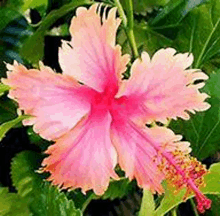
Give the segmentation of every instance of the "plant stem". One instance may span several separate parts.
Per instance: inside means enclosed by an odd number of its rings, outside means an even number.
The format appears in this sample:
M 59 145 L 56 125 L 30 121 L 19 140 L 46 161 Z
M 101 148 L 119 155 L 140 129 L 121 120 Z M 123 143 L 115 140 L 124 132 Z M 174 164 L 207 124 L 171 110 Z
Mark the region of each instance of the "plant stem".
M 133 5 L 132 0 L 126 0 L 127 5 L 127 9 L 128 23 L 128 29 L 132 29 L 133 31 L 133 22 L 134 24 L 133 19 Z
M 195 214 L 195 216 L 199 216 L 196 206 L 193 200 L 194 199 L 190 199 L 190 202 L 192 206 L 193 210 Z
M 143 196 L 140 210 L 139 215 L 140 216 L 147 216 L 145 215 L 151 216 L 153 215 L 155 208 L 155 204 L 154 199 L 152 194 L 149 190 L 145 189 L 143 191 Z
M 82 214 L 83 214 L 89 204 L 96 195 L 95 194 L 91 194 L 88 198 L 83 204 L 82 209 L 81 208 Z
M 116 6 L 117 6 L 119 14 L 122 20 L 124 27 L 127 28 L 127 18 L 125 14 L 122 6 L 119 0 L 114 0 Z
M 171 215 L 173 216 L 177 216 L 177 208 L 173 208 L 171 211 Z
M 133 55 L 135 59 L 139 57 L 139 54 L 137 48 L 135 39 L 133 29 L 131 30 L 127 30 L 127 35 L 129 39 L 129 43 L 132 49 Z
M 134 58 L 138 58 L 139 56 L 135 39 L 133 29 L 134 22 L 133 21 L 133 5 L 132 0 L 126 0 L 127 9 L 126 10 L 127 14 L 127 18 L 126 16 L 122 6 L 119 0 L 114 0 L 116 6 L 117 6 L 119 14 L 122 19 L 123 23 L 128 39 L 130 45 L 133 53 Z

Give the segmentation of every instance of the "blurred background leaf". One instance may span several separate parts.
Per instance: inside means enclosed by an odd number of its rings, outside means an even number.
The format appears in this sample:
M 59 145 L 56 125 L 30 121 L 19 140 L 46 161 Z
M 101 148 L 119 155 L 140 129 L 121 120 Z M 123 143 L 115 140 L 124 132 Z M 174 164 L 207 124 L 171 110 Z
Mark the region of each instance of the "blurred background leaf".
M 11 63 L 15 60 L 21 63 L 23 63 L 23 61 L 20 56 L 19 53 L 23 43 L 27 37 L 28 38 L 31 35 L 33 30 L 30 28 L 25 18 L 21 16 L 18 16 L 17 18 L 9 22 L 9 23 L 5 28 L 1 29 L 0 30 L 0 77 L 4 76 L 5 77 L 6 66 L 5 66 L 4 62 Z
M 0 31 L 6 27 L 11 21 L 20 16 L 20 14 L 17 10 L 13 10 L 9 8 L 5 8 L 1 7 L 0 10 Z
M 20 115 L 22 116 L 18 116 L 17 118 L 10 121 L 8 121 L 0 125 L 0 141 L 1 141 L 9 130 L 14 127 L 20 123 L 21 123 L 21 121 L 30 117 L 31 116 L 24 115 Z
M 208 193 L 207 197 L 212 200 L 212 205 L 211 209 L 210 209 L 204 213 L 204 216 L 218 216 L 220 211 L 220 204 L 219 206 L 220 202 L 220 195 L 209 195 Z
M 148 12 L 152 12 L 152 10 L 156 7 L 163 6 L 167 4 L 170 0 L 133 0 L 133 4 L 134 12 L 139 14 L 146 15 L 147 15 Z M 123 6 L 124 4 L 125 6 L 125 0 L 121 0 Z
M 3 216 L 30 216 L 31 214 L 28 208 L 27 203 L 24 202 L 18 194 L 14 193 L 9 193 L 8 188 L 6 188 L 0 187 L 0 215 Z
M 42 17 L 46 11 L 48 4 L 48 0 L 16 0 L 7 0 L 7 2 L 6 7 L 19 12 L 22 14 L 23 14 L 29 9 L 36 9 L 41 13 Z
M 23 46 L 20 51 L 21 56 L 29 62 L 33 64 L 38 64 L 39 60 L 43 60 L 42 59 L 44 55 L 44 37 L 46 33 L 49 29 L 55 22 L 57 20 L 63 16 L 71 11 L 72 11 L 77 7 L 83 4 L 89 4 L 92 2 L 89 0 L 78 0 L 80 1 L 75 1 L 68 4 L 64 5 L 60 8 L 56 10 L 51 11 L 42 21 L 42 22 L 39 27 L 33 35 L 27 40 Z
M 157 15 L 154 19 L 151 20 L 151 25 L 155 25 L 159 26 L 161 25 L 166 26 L 171 25 L 175 25 L 181 22 L 181 21 L 191 10 L 195 8 L 202 3 L 208 1 L 206 0 L 170 0 L 165 6 Z
M 10 87 L 1 83 L 0 84 L 0 98 L 4 93 L 4 92 L 9 90 L 10 88 Z
M 17 190 L 20 196 L 28 205 L 32 213 L 37 216 L 44 216 L 42 215 L 49 216 L 59 215 L 74 216 L 81 216 L 81 212 L 75 208 L 74 204 L 72 200 L 68 200 L 65 194 L 60 192 L 57 188 L 50 185 L 50 183 L 43 181 L 43 176 L 41 176 L 35 172 L 38 168 L 42 159 L 42 155 L 34 152 L 26 151 L 18 154 L 13 160 L 11 170 L 11 174 L 13 183 Z
M 13 119 L 17 117 L 17 104 L 13 101 L 7 98 L 5 94 L 4 96 L 0 97 L 0 124 L 4 123 L 5 122 Z
M 122 178 L 121 180 L 115 181 L 111 181 L 109 186 L 107 190 L 104 194 L 103 196 L 97 198 L 106 199 L 108 199 L 113 200 L 117 198 L 121 199 L 122 198 L 125 196 L 126 196 L 134 190 L 134 188 L 131 182 L 126 178 Z

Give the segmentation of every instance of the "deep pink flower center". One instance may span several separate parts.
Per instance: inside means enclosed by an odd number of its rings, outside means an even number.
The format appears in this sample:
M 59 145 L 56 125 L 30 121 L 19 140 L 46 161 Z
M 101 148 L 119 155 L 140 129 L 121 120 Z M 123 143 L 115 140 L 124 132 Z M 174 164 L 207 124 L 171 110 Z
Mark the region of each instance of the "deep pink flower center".
M 111 113 L 116 111 L 117 110 L 125 109 L 125 106 L 127 99 L 126 97 L 116 98 L 115 97 L 116 93 L 117 95 L 118 88 L 111 88 L 113 89 L 108 88 L 108 89 L 101 93 L 97 92 L 93 100 L 92 104 L 95 109 L 107 110 Z

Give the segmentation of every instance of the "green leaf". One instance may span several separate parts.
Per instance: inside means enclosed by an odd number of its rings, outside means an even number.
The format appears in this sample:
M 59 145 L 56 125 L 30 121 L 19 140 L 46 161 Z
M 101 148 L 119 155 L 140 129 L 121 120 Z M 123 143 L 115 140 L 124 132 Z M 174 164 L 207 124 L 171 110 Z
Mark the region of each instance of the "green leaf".
M 69 197 L 74 201 L 75 205 L 84 211 L 90 202 L 92 200 L 103 199 L 101 200 L 111 199 L 109 200 L 119 199 L 123 198 L 129 194 L 129 195 L 133 192 L 135 191 L 134 182 L 130 182 L 127 178 L 122 177 L 120 180 L 114 181 L 116 180 L 111 180 L 109 186 L 107 190 L 102 196 L 98 196 L 91 191 L 89 191 L 86 195 L 82 194 L 82 193 L 79 189 L 75 190 L 69 192 L 68 197 Z
M 34 0 L 8 0 L 7 3 L 6 7 L 17 11 L 18 11 L 22 14 L 24 14 L 24 13 L 27 9 L 31 9 L 40 8 L 40 13 L 41 11 L 43 16 L 43 11 L 45 11 L 47 7 L 48 3 L 48 0 L 36 0 L 38 1 Z
M 209 75 L 209 79 L 207 80 L 205 88 L 204 88 L 208 94 L 212 97 L 215 97 L 220 99 L 220 70 L 217 70 L 216 72 Z
M 208 101 L 211 105 L 210 109 L 204 112 L 200 112 L 195 115 L 191 115 L 191 118 L 187 121 L 180 119 L 176 121 L 172 120 L 172 121 L 169 127 L 177 134 L 182 134 L 186 140 L 190 142 L 192 150 L 193 155 L 201 160 L 206 158 L 210 156 L 220 149 L 220 144 L 219 146 L 220 138 L 220 99 L 212 97 Z
M 13 10 L 9 8 L 0 8 L 0 21 L 1 19 L 0 26 L 0 33 L 11 21 L 20 16 L 20 12 L 19 14 L 16 10 Z
M 82 209 L 80 210 L 83 212 L 84 212 L 86 208 L 89 204 L 92 199 L 97 199 L 97 196 L 91 191 L 89 191 L 86 195 L 81 192 L 81 189 L 75 189 L 77 190 L 72 190 L 67 192 L 67 195 L 68 199 L 69 199 L 73 200 L 74 203 L 76 208 Z
M 210 173 L 207 174 L 204 178 L 207 185 L 203 188 L 201 188 L 201 191 L 206 194 L 220 194 L 220 162 L 212 164 L 210 168 L 209 169 Z
M 4 94 L 4 92 L 9 90 L 11 88 L 8 86 L 0 83 L 0 96 Z
M 40 7 L 44 7 L 46 9 L 48 4 L 48 0 L 36 0 L 38 1 L 34 0 L 24 0 L 22 6 L 22 11 L 25 12 L 26 10 L 31 8 L 32 9 Z
M 145 16 L 148 11 L 150 12 L 155 7 L 162 6 L 166 5 L 169 1 L 170 0 L 133 0 L 133 4 L 134 12 L 143 14 L 143 16 L 144 14 Z
M 218 0 L 211 0 L 206 3 L 191 11 L 189 15 L 183 20 L 181 29 L 175 42 L 176 45 L 179 51 L 184 52 L 193 52 L 195 60 L 194 61 L 194 66 L 197 68 L 202 67 L 202 65 L 212 58 L 219 52 L 220 48 L 220 1 Z
M 210 74 L 214 71 L 217 71 L 220 67 L 220 53 L 217 54 L 212 58 L 208 61 L 204 62 L 203 67 L 202 65 L 203 70 L 207 72 L 209 74 Z
M 208 195 L 207 197 L 212 200 L 212 205 L 210 210 L 209 208 L 209 210 L 205 212 L 204 216 L 215 216 L 215 215 L 217 216 L 219 214 L 220 210 L 220 196 L 218 195 Z
M 3 216 L 29 216 L 31 215 L 28 208 L 27 204 L 23 201 L 19 195 L 14 193 L 10 193 L 8 192 L 8 188 L 4 188 L 0 187 L 0 215 Z
M 171 46 L 171 45 L 173 41 L 167 38 L 163 35 L 151 29 L 151 27 L 145 22 L 143 22 L 139 23 L 135 21 L 134 28 L 134 33 L 138 49 L 140 53 L 143 51 L 147 51 L 151 56 L 156 51 L 161 48 Z M 125 33 L 121 30 L 117 38 L 117 39 L 121 45 L 122 43 L 122 48 L 124 53 L 131 53 L 130 47 Z
M 139 214 L 139 216 L 144 216 L 149 215 L 147 216 L 152 216 L 155 210 L 155 204 L 153 194 L 148 190 L 143 190 L 143 196 L 142 200 L 141 207 Z
M 52 186 L 47 182 L 43 182 L 42 176 L 36 173 L 35 171 L 39 166 L 42 159 L 42 155 L 28 151 L 20 153 L 14 158 L 12 163 L 11 172 L 13 184 L 16 188 L 20 196 L 27 202 L 32 213 L 36 216 L 52 216 L 56 215 L 69 216 L 81 216 L 81 212 L 75 208 L 74 204 L 72 200 L 68 200 L 65 194 L 60 192 L 57 188 Z
M 206 0 L 170 0 L 169 2 L 158 14 L 151 22 L 151 25 L 165 25 L 165 26 L 169 25 L 173 25 L 178 23 L 193 9 L 205 1 Z
M 14 101 L 13 101 L 9 99 L 5 96 L 1 96 L 3 97 L 0 97 L 0 124 L 4 123 L 5 122 L 9 121 L 17 117 L 17 107 Z
M 28 118 L 31 117 L 26 115 L 22 115 L 20 116 L 15 119 L 2 124 L 1 126 L 0 124 L 0 141 L 1 141 L 9 130 L 14 127 L 23 120 Z
M 140 23 L 139 25 L 135 25 L 134 30 L 136 40 L 139 48 L 142 46 L 142 49 L 146 51 L 151 55 L 159 49 L 165 47 L 171 46 L 172 42 L 173 41 L 169 39 L 164 36 L 153 30 L 152 30 L 150 26 L 146 25 L 146 23 Z
M 133 187 L 131 182 L 126 178 L 122 178 L 121 180 L 115 181 L 111 181 L 107 190 L 104 194 L 103 196 L 97 198 L 106 199 L 108 199 L 113 200 L 117 198 L 120 199 L 127 195 L 132 191 L 132 187 Z
M 29 138 L 30 144 L 32 144 L 37 145 L 39 148 L 40 146 L 40 148 L 42 152 L 45 151 L 46 151 L 46 150 L 49 146 L 50 145 L 54 142 L 50 141 L 44 139 L 38 134 L 33 131 L 33 127 L 29 127 L 27 130 L 28 140 Z
M 37 64 L 43 57 L 44 53 L 44 38 L 45 34 L 47 31 L 52 25 L 57 20 L 66 14 L 72 11 L 77 7 L 83 4 L 89 4 L 92 2 L 89 0 L 78 0 L 80 1 L 75 1 L 65 5 L 58 9 L 51 12 L 43 19 L 41 24 L 34 34 L 29 38 L 23 46 L 20 51 L 21 56 L 33 64 Z
M 164 185 L 165 191 L 165 195 L 160 205 L 156 210 L 154 213 L 154 216 L 161 216 L 165 214 L 171 210 L 173 208 L 183 202 L 183 197 L 185 194 L 186 190 L 184 189 L 179 192 L 177 193 L 179 194 L 174 194 L 175 188 L 169 185 L 165 184 Z M 211 166 L 209 170 L 210 172 L 205 177 L 206 187 L 199 189 L 205 194 L 220 194 L 220 163 L 216 163 Z M 195 195 L 190 195 L 189 197 L 188 195 L 186 200 L 191 198 Z
M 207 100 L 211 106 L 210 109 L 204 112 L 200 112 L 195 115 L 191 115 L 191 118 L 187 121 L 180 119 L 176 121 L 172 120 L 170 127 L 175 133 L 184 135 L 184 138 L 191 143 L 192 151 L 193 155 L 194 155 L 201 160 L 206 158 L 217 152 L 220 148 L 219 141 L 220 143 L 220 132 L 219 134 L 220 128 L 220 88 L 219 90 L 220 82 L 220 74 L 218 73 L 216 74 L 211 74 L 205 86 L 202 91 L 206 92 L 212 97 Z
M 22 44 L 26 38 L 30 38 L 29 37 L 32 33 L 33 29 L 31 29 L 27 22 L 25 18 L 18 14 L 19 15 L 15 17 L 11 16 L 13 19 L 8 19 L 9 22 L 5 23 L 4 18 L 2 22 L 6 24 L 2 30 L 0 30 L 0 76 L 6 76 L 6 67 L 4 63 L 4 62 L 11 63 L 15 60 L 19 62 L 19 63 L 23 63 L 22 59 L 21 58 L 18 53 Z M 12 14 L 15 14 L 19 12 L 14 12 L 12 9 Z M 10 10 L 7 8 L 3 8 L 3 10 Z M 1 18 L 1 10 L 0 12 L 0 20 Z
M 62 24 L 62 25 L 58 27 L 54 27 L 54 28 L 47 32 L 47 35 L 56 36 L 60 36 L 64 37 L 65 36 L 69 36 L 69 27 L 68 23 L 66 23 Z

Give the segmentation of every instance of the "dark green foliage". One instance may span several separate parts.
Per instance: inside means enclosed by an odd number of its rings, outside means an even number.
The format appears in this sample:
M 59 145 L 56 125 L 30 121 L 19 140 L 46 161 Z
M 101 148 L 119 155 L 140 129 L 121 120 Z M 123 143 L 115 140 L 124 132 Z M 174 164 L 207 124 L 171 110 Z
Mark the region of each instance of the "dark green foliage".
M 219 134 L 220 126 L 220 100 L 217 98 L 212 98 L 208 100 L 211 105 L 210 109 L 204 112 L 197 113 L 196 115 L 191 115 L 191 118 L 187 121 L 180 119 L 176 121 L 173 120 L 170 125 L 170 127 L 175 133 L 183 135 L 185 139 L 191 143 L 192 153 L 196 157 L 201 160 L 213 155 L 216 151 L 220 150 L 220 144 L 219 146 L 220 138 L 220 132 Z
M 220 210 L 220 204 L 219 206 L 220 200 L 220 195 L 208 195 L 207 197 L 212 200 L 212 205 L 211 209 L 206 212 L 205 212 L 204 216 L 217 216 L 219 214 Z
M 5 122 L 13 119 L 16 118 L 17 114 L 16 112 L 17 108 L 17 106 L 15 102 L 9 99 L 5 96 L 1 96 L 3 97 L 0 97 L 0 114 L 1 112 L 0 119 L 0 124 L 4 123 Z
M 73 201 L 67 199 L 66 195 L 60 192 L 57 188 L 50 185 L 50 183 L 43 181 L 43 177 L 36 172 L 39 166 L 43 156 L 37 153 L 31 152 L 26 151 L 19 154 L 14 158 L 12 163 L 11 172 L 13 183 L 17 190 L 20 196 L 28 205 L 32 213 L 37 216 L 52 216 L 56 215 L 69 216 L 80 216 L 81 212 L 75 208 Z
M 17 118 L 2 124 L 1 126 L 0 124 L 0 141 L 4 138 L 5 134 L 12 128 L 19 124 L 22 120 L 29 118 L 29 116 L 22 115 L 18 117 Z
M 130 193 L 131 193 L 133 189 L 132 184 L 134 182 L 131 182 L 127 179 L 122 179 L 118 181 L 114 181 L 110 182 L 110 184 L 107 190 L 103 196 L 101 196 L 101 199 L 108 199 L 112 200 L 118 198 L 120 198 L 119 199 L 124 197 Z
M 217 71 L 217 74 L 211 74 L 209 79 L 206 85 L 202 91 L 206 92 L 212 97 L 207 100 L 210 103 L 211 107 L 210 109 L 204 112 L 200 112 L 195 115 L 191 115 L 191 117 L 188 121 L 184 121 L 180 119 L 177 121 L 172 121 L 170 125 L 171 129 L 173 129 L 176 133 L 184 135 L 184 138 L 191 143 L 192 151 L 193 155 L 194 155 L 200 159 L 204 159 L 212 155 L 220 150 L 220 132 L 219 134 L 220 128 L 220 93 L 219 89 L 220 83 L 220 75 Z
M 220 11 L 220 0 L 211 0 L 196 8 L 188 14 L 188 16 L 183 20 L 178 36 L 175 41 L 176 46 L 180 52 L 192 52 L 194 56 L 195 60 L 194 61 L 194 65 L 196 68 L 200 67 L 205 63 L 213 58 L 219 52 L 220 46 L 220 15 L 219 17 Z
M 0 24 L 0 75 L 1 77 L 6 76 L 5 71 L 6 73 L 6 67 L 4 63 L 4 62 L 12 64 L 14 60 L 19 61 L 17 62 L 23 63 L 23 61 L 20 56 L 19 53 L 20 48 L 21 49 L 22 45 L 26 38 L 27 38 L 32 34 L 32 30 L 28 24 L 25 18 L 19 13 L 15 11 L 15 12 L 10 9 L 6 8 L 7 9 L 0 9 L 0 20 L 2 15 L 1 10 L 5 11 L 2 14 L 7 13 L 8 19 L 4 18 L 3 25 Z M 12 17 L 10 14 L 11 12 L 13 15 Z
M 79 1 L 75 1 L 65 5 L 60 8 L 61 9 L 54 10 L 50 13 L 47 16 L 42 22 L 38 29 L 36 31 L 26 42 L 20 51 L 21 56 L 28 61 L 33 64 L 34 63 L 36 64 L 43 58 L 44 54 L 44 37 L 46 33 L 47 30 L 51 27 L 54 22 L 69 12 L 74 10 L 77 7 L 83 4 L 88 4 L 92 2 L 89 0 L 81 0 Z
M 206 1 L 207 0 L 170 0 L 165 6 L 157 15 L 153 20 L 152 18 L 151 24 L 154 25 L 158 26 L 163 25 L 163 26 L 174 25 L 178 24 L 189 12 L 197 6 Z

